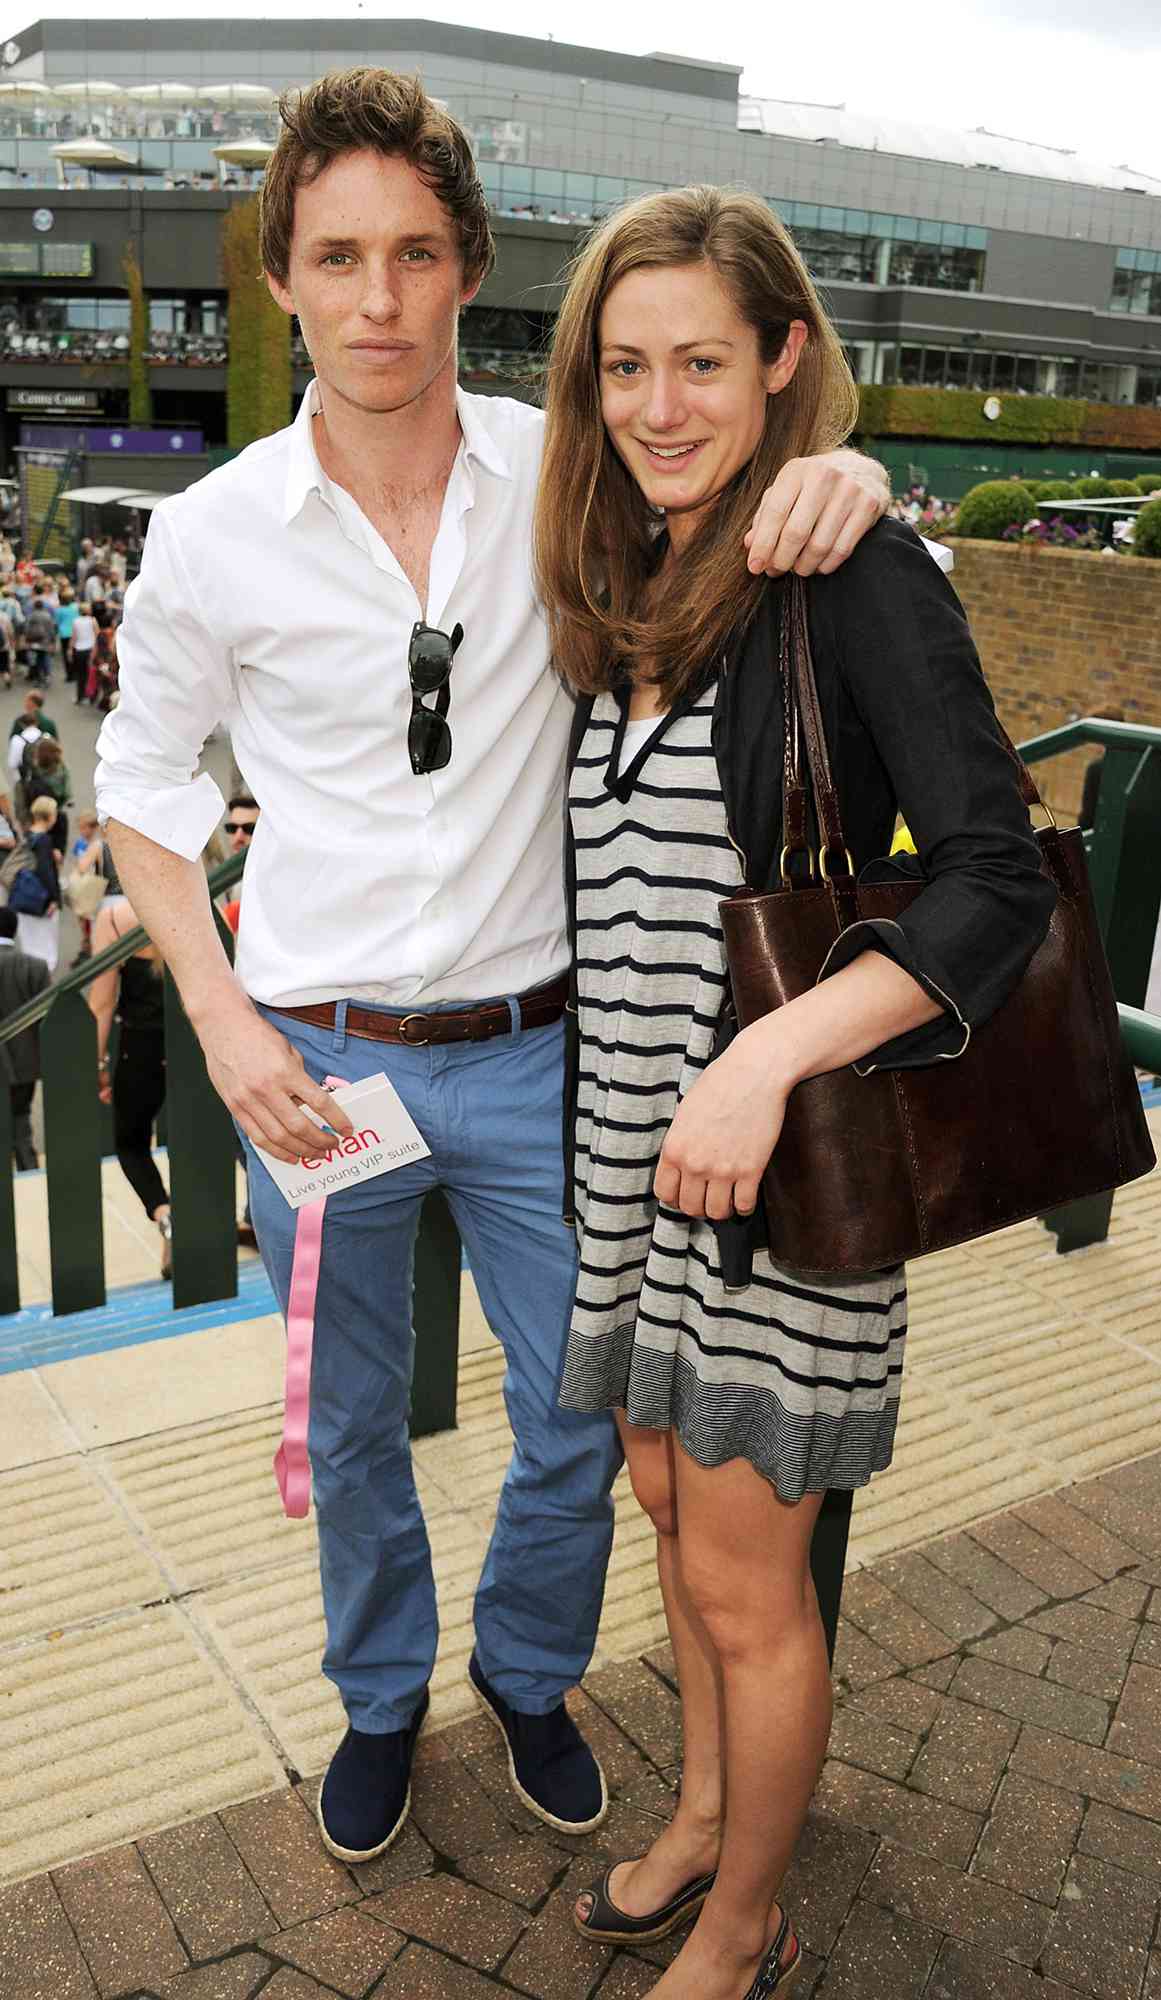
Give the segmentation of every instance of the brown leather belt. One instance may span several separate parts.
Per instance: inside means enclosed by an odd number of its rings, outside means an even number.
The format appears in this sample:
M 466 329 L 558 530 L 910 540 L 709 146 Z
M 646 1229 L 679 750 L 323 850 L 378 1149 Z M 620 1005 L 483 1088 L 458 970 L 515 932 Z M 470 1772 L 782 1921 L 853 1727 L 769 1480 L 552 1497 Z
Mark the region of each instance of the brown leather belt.
M 465 1010 L 408 1013 L 373 1010 L 352 1004 L 347 1007 L 344 1032 L 355 1037 L 414 1046 L 470 1041 L 482 1041 L 513 1032 L 508 1002 L 491 1002 Z M 565 1011 L 568 988 L 567 975 L 562 975 L 555 981 L 517 997 L 521 1030 L 553 1024 Z M 318 1027 L 334 1028 L 338 1006 L 331 1002 L 311 1005 L 279 1007 L 276 1011 Z

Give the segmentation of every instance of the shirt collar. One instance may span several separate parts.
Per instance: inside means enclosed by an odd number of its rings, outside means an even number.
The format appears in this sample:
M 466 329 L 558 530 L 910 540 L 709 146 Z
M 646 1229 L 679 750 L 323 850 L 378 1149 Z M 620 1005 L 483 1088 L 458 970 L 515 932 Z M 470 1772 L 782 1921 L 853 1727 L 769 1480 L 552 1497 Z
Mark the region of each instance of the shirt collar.
M 330 484 L 320 464 L 314 442 L 312 420 L 320 407 L 317 380 L 311 380 L 290 430 L 288 459 L 284 493 L 284 520 L 288 525 L 300 511 L 309 493 L 315 491 L 325 495 Z M 457 387 L 456 406 L 462 435 L 465 462 L 497 477 L 510 480 L 512 476 L 511 466 L 471 399 Z

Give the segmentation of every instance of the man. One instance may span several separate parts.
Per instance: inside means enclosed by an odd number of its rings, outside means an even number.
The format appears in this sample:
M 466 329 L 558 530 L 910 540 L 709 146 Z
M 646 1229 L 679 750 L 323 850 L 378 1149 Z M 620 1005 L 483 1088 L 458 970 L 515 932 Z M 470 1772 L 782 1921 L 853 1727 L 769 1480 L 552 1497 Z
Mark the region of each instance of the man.
M 43 693 L 31 689 L 23 698 L 21 709 L 10 725 L 10 739 L 32 728 L 59 740 L 59 731 L 56 722 L 45 713 Z
M 513 1785 L 528 1808 L 558 1829 L 583 1833 L 605 1815 L 605 1780 L 562 1701 L 592 1655 L 611 1537 L 610 1488 L 620 1457 L 610 1420 L 562 1414 L 555 1399 L 575 1281 L 575 1240 L 564 1225 L 559 1135 L 566 952 L 561 866 L 562 773 L 571 705 L 551 671 L 529 569 L 530 526 L 543 423 L 529 406 L 457 392 L 457 320 L 493 261 L 486 205 L 465 132 L 410 79 L 362 69 L 324 79 L 290 104 L 262 193 L 262 250 L 272 296 L 298 318 L 317 373 L 294 423 L 156 510 L 122 629 L 122 701 L 102 730 L 97 788 L 127 895 L 171 966 L 217 1087 L 246 1137 L 257 1239 L 285 1310 L 294 1254 L 294 1218 L 252 1147 L 292 1161 L 318 1140 L 304 1106 L 349 1134 L 320 1082 L 388 1073 L 432 1154 L 328 1201 L 314 1311 L 310 1441 L 328 1641 L 323 1666 L 342 1693 L 350 1726 L 323 1783 L 318 1816 L 327 1847 L 349 1861 L 383 1852 L 402 1826 L 437 1639 L 435 1592 L 406 1433 L 412 1347 L 410 1258 L 423 1194 L 441 1185 L 463 1235 L 484 1309 L 505 1350 L 514 1451 L 477 1597 L 472 1686 L 505 1740 Z M 880 470 L 849 454 L 786 466 L 754 519 L 752 568 L 835 567 L 888 502 Z M 212 927 L 199 853 L 221 806 L 209 777 L 189 781 L 206 734 L 223 717 L 263 823 L 250 863 L 234 974 Z
M 0 1044 L 0 1073 L 6 1078 L 11 1103 L 13 1156 L 18 1170 L 35 1170 L 39 1163 L 32 1132 L 31 1109 L 40 1068 L 39 1029 L 34 1026 Z M 50 979 L 49 966 L 42 960 L 17 948 L 18 915 L 6 906 L 0 908 L 0 1019 L 6 1017 L 44 990 Z
M 38 593 L 34 598 L 27 616 L 24 638 L 29 651 L 28 679 L 46 687 L 50 682 L 57 641 L 55 618 L 43 595 Z

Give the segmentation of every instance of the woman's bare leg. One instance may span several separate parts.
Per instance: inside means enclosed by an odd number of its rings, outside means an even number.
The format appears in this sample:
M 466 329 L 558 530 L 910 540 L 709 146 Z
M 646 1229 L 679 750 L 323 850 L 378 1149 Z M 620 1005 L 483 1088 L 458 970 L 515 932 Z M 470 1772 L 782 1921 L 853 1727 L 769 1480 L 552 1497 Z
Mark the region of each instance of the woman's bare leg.
M 742 1459 L 707 1470 L 674 1445 L 681 1564 L 686 1588 L 720 1662 L 724 1695 L 726 1811 L 718 1880 L 681 1952 L 655 1989 L 656 2000 L 742 2000 L 779 1925 L 778 1891 L 797 1842 L 825 1752 L 831 1717 L 831 1690 L 826 1647 L 809 1567 L 810 1542 L 822 1495 L 810 1495 L 794 1506 L 779 1501 L 773 1487 Z

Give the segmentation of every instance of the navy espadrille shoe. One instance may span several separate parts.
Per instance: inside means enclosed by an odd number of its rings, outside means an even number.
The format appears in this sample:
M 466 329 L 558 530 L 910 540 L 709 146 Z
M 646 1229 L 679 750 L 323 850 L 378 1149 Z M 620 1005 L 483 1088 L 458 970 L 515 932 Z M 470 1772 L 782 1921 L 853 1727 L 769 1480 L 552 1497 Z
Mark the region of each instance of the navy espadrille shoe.
M 348 1862 L 364 1862 L 386 1852 L 403 1827 L 410 1807 L 412 1763 L 416 1742 L 430 1705 L 427 1690 L 407 1728 L 381 1735 L 349 1728 L 333 1757 L 320 1790 L 317 1817 L 324 1844 L 335 1857 Z
M 571 1834 L 587 1833 L 600 1825 L 608 1812 L 608 1794 L 602 1769 L 562 1702 L 546 1715 L 533 1715 L 513 1709 L 491 1688 L 474 1653 L 469 1663 L 469 1677 L 478 1701 L 504 1738 L 508 1755 L 510 1782 L 519 1800 L 536 1816 L 554 1829 Z

